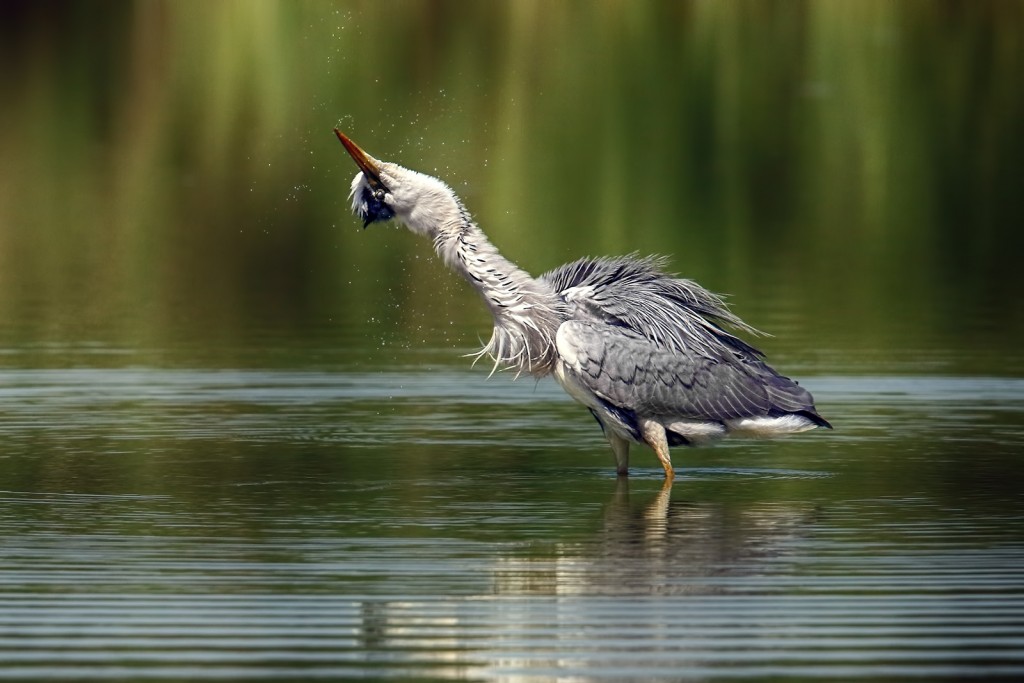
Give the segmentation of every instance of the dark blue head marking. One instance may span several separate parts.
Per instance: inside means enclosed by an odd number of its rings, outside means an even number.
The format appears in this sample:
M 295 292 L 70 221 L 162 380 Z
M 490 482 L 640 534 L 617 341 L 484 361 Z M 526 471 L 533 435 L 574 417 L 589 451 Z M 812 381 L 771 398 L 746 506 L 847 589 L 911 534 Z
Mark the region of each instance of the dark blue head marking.
M 362 203 L 360 207 L 360 216 L 363 220 L 363 225 L 364 229 L 370 224 L 376 222 L 381 222 L 389 220 L 395 216 L 393 209 L 384 202 L 385 193 L 381 190 L 372 190 L 368 187 L 363 187 L 361 197 Z

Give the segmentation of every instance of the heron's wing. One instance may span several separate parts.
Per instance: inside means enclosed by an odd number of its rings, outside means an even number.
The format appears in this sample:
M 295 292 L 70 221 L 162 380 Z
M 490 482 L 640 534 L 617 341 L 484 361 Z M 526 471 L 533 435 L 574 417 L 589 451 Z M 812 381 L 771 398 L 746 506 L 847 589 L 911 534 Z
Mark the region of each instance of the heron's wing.
M 790 413 L 803 414 L 813 420 L 816 416 L 811 395 L 791 380 L 781 376 L 761 361 L 721 360 L 669 350 L 636 333 L 619 327 L 584 321 L 568 321 L 560 326 L 556 339 L 558 352 L 573 381 L 596 396 L 605 405 L 640 416 L 721 421 L 745 417 L 778 416 Z
M 539 279 L 550 285 L 574 310 L 573 319 L 598 322 L 629 329 L 665 348 L 685 353 L 696 353 L 711 359 L 738 356 L 753 358 L 763 357 L 759 350 L 721 328 L 722 323 L 752 333 L 757 332 L 731 312 L 721 298 L 692 281 L 671 276 L 662 271 L 664 260 L 656 257 L 642 258 L 631 256 L 592 259 L 585 258 L 562 266 L 542 275 Z

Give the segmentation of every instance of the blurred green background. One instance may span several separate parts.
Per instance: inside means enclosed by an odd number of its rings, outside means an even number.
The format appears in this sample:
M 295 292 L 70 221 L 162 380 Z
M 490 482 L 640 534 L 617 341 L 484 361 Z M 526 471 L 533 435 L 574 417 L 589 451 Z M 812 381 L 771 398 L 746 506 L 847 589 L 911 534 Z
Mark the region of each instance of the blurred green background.
M 442 177 L 453 186 L 504 253 L 535 274 L 576 257 L 636 251 L 670 255 L 674 270 L 732 297 L 733 308 L 752 324 L 776 335 L 763 345 L 794 373 L 918 372 L 1022 374 L 1024 163 L 1024 2 L 878 1 L 511 2 L 403 1 L 344 2 L 155 0 L 142 2 L 5 2 L 0 8 L 0 340 L 9 365 L 102 363 L 292 365 L 310 362 L 311 349 L 335 348 L 339 359 L 395 362 L 410 349 L 446 349 L 445 358 L 489 335 L 487 313 L 461 281 L 445 273 L 425 241 L 386 226 L 362 231 L 346 205 L 354 167 L 330 131 L 338 125 L 375 156 Z M 122 350 L 82 358 L 79 349 Z

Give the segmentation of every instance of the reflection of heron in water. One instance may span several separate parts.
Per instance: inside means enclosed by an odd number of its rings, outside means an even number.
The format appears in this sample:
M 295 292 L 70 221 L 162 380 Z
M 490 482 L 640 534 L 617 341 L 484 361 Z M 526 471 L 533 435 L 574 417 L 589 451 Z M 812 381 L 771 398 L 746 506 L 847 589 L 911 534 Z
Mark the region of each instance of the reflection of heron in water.
M 722 580 L 741 588 L 746 580 L 759 581 L 774 570 L 790 571 L 781 560 L 818 516 L 815 505 L 773 501 L 672 501 L 672 482 L 667 480 L 657 492 L 637 486 L 637 482 L 621 477 L 604 507 L 600 527 L 584 540 L 574 538 L 546 557 L 505 556 L 495 570 L 495 592 L 505 595 L 527 594 L 550 595 L 690 595 L 716 594 L 725 590 Z
M 731 589 L 746 590 L 774 571 L 791 572 L 782 560 L 818 517 L 815 504 L 757 500 L 672 500 L 672 483 L 666 480 L 657 492 L 629 478 L 620 478 L 604 505 L 596 528 L 583 539 L 577 535 L 545 556 L 511 554 L 503 558 L 494 569 L 495 592 L 504 595 L 528 594 L 551 595 L 673 595 L 714 594 Z
M 487 239 L 453 191 L 441 181 L 394 164 L 375 160 L 336 128 L 335 133 L 360 168 L 351 189 L 353 209 L 366 224 L 395 218 L 415 233 L 429 237 L 443 260 L 479 291 L 494 317 L 493 337 L 479 355 L 490 355 L 496 364 L 541 377 L 551 374 L 572 397 L 587 407 L 600 424 L 615 454 L 618 474 L 628 474 L 629 442 L 645 443 L 654 449 L 669 481 L 674 475 L 668 447 L 700 444 L 731 433 L 759 436 L 782 435 L 831 425 L 817 413 L 811 394 L 767 365 L 758 349 L 723 329 L 722 324 L 751 333 L 756 332 L 731 312 L 719 297 L 694 282 L 665 274 L 662 259 L 633 256 L 577 260 L 534 278 L 503 257 Z
M 611 576 L 618 566 L 639 572 L 638 582 L 649 584 L 663 579 L 674 580 L 691 577 L 698 583 L 705 577 L 729 573 L 741 576 L 763 574 L 765 563 L 777 557 L 788 542 L 804 533 L 804 528 L 816 515 L 815 506 L 788 502 L 671 500 L 671 484 L 667 481 L 658 492 L 630 492 L 629 480 L 620 480 L 615 494 L 606 507 L 602 535 L 603 556 Z

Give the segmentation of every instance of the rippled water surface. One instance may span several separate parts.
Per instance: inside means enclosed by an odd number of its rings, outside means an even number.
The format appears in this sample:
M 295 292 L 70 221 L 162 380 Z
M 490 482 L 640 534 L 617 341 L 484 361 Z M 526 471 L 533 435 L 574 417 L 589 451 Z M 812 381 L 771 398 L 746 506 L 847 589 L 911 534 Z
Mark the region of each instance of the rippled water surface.
M 385 370 L 207 370 L 144 368 L 0 369 L 0 676 L 11 678 L 256 678 L 369 677 L 544 679 L 865 678 L 1024 676 L 1024 512 L 1019 462 L 1024 441 L 1024 380 L 992 377 L 904 376 L 810 376 L 805 382 L 837 429 L 779 442 L 731 442 L 709 449 L 674 451 L 679 477 L 666 489 L 652 453 L 637 449 L 631 479 L 617 481 L 597 426 L 552 383 L 486 377 L 485 371 L 412 366 Z
M 705 2 L 230 0 L 196 2 L 0 2 L 0 627 L 0 680 L 359 679 L 529 681 L 955 681 L 1024 680 L 1024 199 L 1024 2 Z M 666 269 L 724 294 L 736 315 L 774 337 L 749 337 L 780 371 L 807 386 L 836 430 L 673 452 L 678 475 L 670 489 L 652 452 L 635 446 L 629 480 L 618 480 L 598 425 L 550 381 L 517 380 L 459 357 L 490 335 L 490 315 L 469 280 L 450 274 L 429 243 L 392 222 L 362 228 L 348 197 L 356 167 L 331 130 L 337 126 L 376 158 L 439 177 L 507 259 L 535 275 L 584 256 L 664 254 Z

